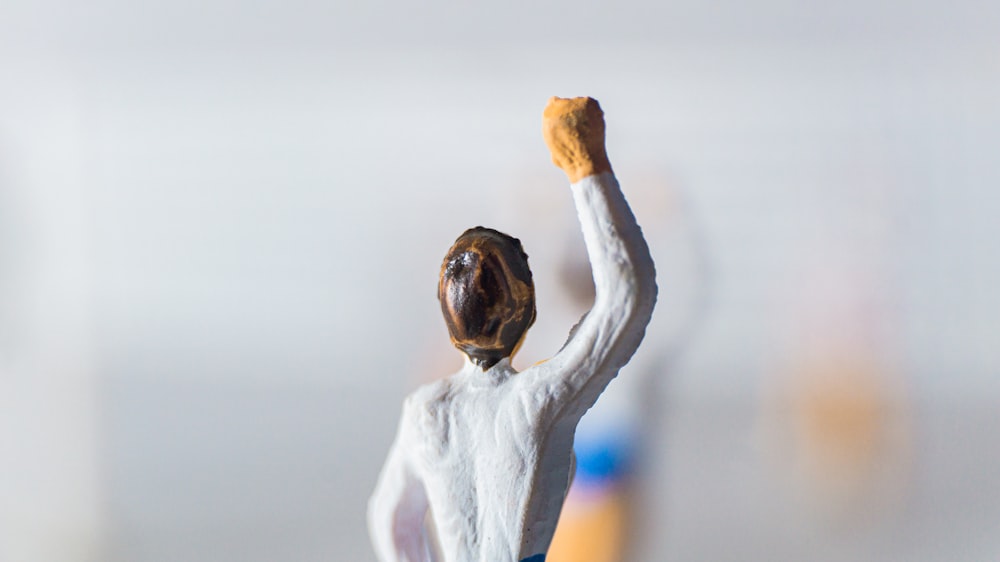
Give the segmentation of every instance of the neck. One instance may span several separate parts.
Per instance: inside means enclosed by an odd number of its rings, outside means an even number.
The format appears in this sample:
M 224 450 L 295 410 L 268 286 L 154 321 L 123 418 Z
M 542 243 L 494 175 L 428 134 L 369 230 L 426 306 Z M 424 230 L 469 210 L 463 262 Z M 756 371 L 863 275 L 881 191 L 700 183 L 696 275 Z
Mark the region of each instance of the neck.
M 505 380 L 508 376 L 515 373 L 511 365 L 509 356 L 502 358 L 490 367 L 484 368 L 467 356 L 465 356 L 465 362 L 461 372 L 480 378 L 499 381 Z

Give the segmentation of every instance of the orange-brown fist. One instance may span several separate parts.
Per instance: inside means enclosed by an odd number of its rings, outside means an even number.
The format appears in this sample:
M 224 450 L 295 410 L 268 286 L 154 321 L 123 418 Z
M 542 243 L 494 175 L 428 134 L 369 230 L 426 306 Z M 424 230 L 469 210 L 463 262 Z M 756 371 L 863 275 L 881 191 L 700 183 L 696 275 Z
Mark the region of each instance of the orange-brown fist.
M 552 161 L 566 173 L 572 184 L 585 177 L 611 171 L 611 167 L 605 149 L 605 127 L 603 113 L 597 101 L 588 97 L 582 97 L 567 99 L 552 97 L 543 113 L 543 135 L 552 155 Z

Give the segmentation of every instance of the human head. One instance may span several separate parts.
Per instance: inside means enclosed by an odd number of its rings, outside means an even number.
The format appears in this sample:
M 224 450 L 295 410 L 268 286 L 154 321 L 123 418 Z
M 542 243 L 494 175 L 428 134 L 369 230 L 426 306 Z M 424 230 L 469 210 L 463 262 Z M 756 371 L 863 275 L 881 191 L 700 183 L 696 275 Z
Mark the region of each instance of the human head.
M 453 344 L 483 369 L 488 369 L 505 357 L 512 356 L 535 318 L 534 286 L 526 255 L 518 239 L 489 228 L 476 227 L 466 231 L 458 238 L 445 257 L 441 268 L 438 291 L 438 297 Z

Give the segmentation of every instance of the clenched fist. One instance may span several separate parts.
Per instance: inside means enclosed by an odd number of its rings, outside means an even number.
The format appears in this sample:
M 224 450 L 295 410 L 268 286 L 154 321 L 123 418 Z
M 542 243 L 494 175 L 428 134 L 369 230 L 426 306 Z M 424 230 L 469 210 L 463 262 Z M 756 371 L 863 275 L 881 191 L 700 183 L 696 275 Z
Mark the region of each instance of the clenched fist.
M 605 127 L 603 113 L 597 101 L 588 97 L 582 97 L 567 99 L 552 97 L 543 113 L 543 135 L 552 155 L 553 162 L 566 173 L 571 183 L 575 183 L 585 177 L 611 171 L 611 167 L 605 149 Z

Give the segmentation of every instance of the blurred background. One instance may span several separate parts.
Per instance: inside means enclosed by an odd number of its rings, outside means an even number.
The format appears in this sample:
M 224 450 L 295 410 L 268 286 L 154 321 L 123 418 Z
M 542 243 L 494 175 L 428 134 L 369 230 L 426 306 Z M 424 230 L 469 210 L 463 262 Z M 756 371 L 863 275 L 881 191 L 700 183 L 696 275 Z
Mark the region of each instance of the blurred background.
M 523 368 L 554 353 L 585 305 L 572 285 L 587 276 L 565 177 L 551 164 L 540 133 L 540 114 L 549 96 L 595 96 L 607 113 L 609 154 L 657 259 L 660 300 L 644 346 L 599 404 L 593 434 L 628 441 L 630 518 L 600 519 L 595 532 L 618 532 L 627 560 L 1000 560 L 1000 164 L 1000 5 L 993 2 L 736 2 L 506 3 L 497 6 L 451 3 L 25 1 L 0 1 L 0 562 L 374 561 L 364 525 L 365 505 L 395 430 L 401 401 L 422 380 L 458 369 L 434 296 L 440 259 L 467 226 L 488 225 L 518 235 L 532 259 L 540 316 L 514 366 Z

